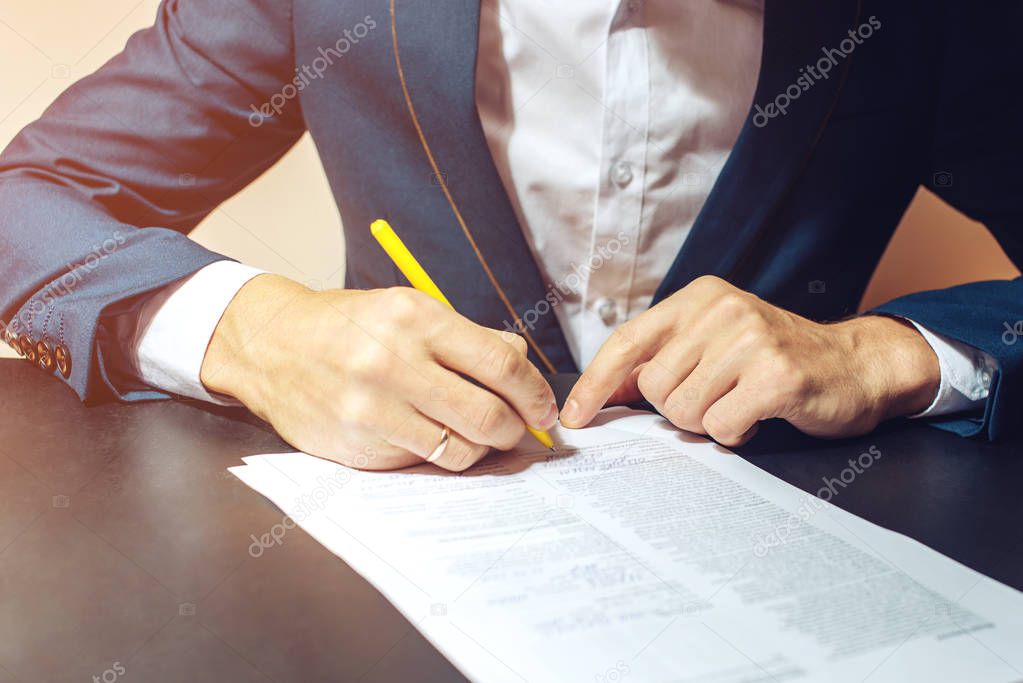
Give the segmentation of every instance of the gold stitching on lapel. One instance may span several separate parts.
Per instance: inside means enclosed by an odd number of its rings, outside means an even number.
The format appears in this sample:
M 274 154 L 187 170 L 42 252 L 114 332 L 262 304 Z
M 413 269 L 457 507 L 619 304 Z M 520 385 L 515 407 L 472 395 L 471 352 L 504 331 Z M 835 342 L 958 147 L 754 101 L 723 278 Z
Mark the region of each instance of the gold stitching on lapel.
M 556 374 L 557 370 L 526 329 L 524 325 L 480 250 L 459 209 L 447 185 L 446 179 L 440 170 L 421 126 L 412 102 L 399 52 L 396 27 L 396 0 L 390 0 L 390 15 L 392 40 L 395 62 L 405 103 L 418 137 L 422 145 L 435 176 L 462 230 L 469 242 L 476 256 L 506 309 L 512 316 L 515 328 L 521 331 L 527 342 L 550 373 Z

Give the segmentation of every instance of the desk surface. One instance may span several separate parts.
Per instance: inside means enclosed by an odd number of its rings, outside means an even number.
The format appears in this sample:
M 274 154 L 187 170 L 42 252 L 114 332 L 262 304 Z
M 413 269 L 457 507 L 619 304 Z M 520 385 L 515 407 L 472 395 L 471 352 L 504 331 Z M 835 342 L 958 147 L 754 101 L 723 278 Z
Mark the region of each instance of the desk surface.
M 297 528 L 256 558 L 248 552 L 254 539 L 282 521 L 281 512 L 225 471 L 244 455 L 288 449 L 272 431 L 245 412 L 177 402 L 85 407 L 61 383 L 45 377 L 21 361 L 0 362 L 0 682 L 85 680 L 160 681 L 458 681 L 462 677 L 365 581 Z M 898 422 L 869 437 L 839 442 L 814 442 L 781 425 L 769 426 L 743 456 L 808 492 L 820 490 L 824 478 L 840 477 L 850 458 L 875 445 L 883 456 L 832 499 L 834 503 L 868 519 L 911 536 L 972 567 L 1023 590 L 1023 442 L 997 444 L 969 441 L 918 425 Z

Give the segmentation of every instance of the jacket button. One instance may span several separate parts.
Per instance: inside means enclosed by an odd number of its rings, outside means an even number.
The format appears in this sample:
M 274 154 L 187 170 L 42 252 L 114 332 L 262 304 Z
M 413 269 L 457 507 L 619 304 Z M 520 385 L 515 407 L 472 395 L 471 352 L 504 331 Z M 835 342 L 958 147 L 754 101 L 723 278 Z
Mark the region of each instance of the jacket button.
M 4 339 L 8 345 L 12 347 L 20 356 L 21 354 L 20 346 L 19 344 L 17 335 L 15 335 L 9 328 L 4 330 Z
M 35 347 L 38 366 L 45 371 L 52 372 L 54 368 L 54 361 L 50 345 L 43 341 L 38 341 Z
M 35 363 L 37 359 L 35 348 L 32 341 L 28 336 L 23 334 L 19 338 L 19 344 L 22 355 L 31 363 Z
M 71 356 L 69 351 L 66 346 L 62 344 L 58 344 L 54 349 L 53 356 L 58 370 L 64 378 L 69 378 L 71 371 Z

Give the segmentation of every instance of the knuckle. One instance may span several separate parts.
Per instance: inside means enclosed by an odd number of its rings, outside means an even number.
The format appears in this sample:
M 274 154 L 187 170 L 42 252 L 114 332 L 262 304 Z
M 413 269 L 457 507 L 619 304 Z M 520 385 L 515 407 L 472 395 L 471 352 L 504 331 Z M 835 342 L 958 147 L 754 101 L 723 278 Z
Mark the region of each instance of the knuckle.
M 478 407 L 472 423 L 478 431 L 489 439 L 495 438 L 503 425 L 504 425 L 507 417 L 505 408 L 503 404 L 499 399 L 493 398 L 482 402 Z
M 573 388 L 576 391 L 592 392 L 598 388 L 598 384 L 594 377 L 590 373 L 584 372 L 580 376 Z
M 421 308 L 423 303 L 419 294 L 413 289 L 406 287 L 394 287 L 389 289 L 387 293 L 388 299 L 387 304 L 387 308 L 393 320 L 402 323 L 410 321 L 415 318 Z
M 572 395 L 585 401 L 591 399 L 599 394 L 601 387 L 597 379 L 588 372 L 582 373 L 572 389 Z
M 522 354 L 526 354 L 528 351 L 528 344 L 523 336 L 507 330 L 503 330 L 499 332 L 499 334 L 502 340 L 513 347 L 517 351 Z
M 738 442 L 741 434 L 737 433 L 737 428 L 733 421 L 716 411 L 709 411 L 703 416 L 702 425 L 706 433 L 717 441 L 725 445 L 732 445 Z
M 718 277 L 711 275 L 703 275 L 691 281 L 686 287 L 686 289 L 702 290 L 717 289 L 727 284 L 725 281 Z
M 489 449 L 485 446 L 465 441 L 459 440 L 452 444 L 454 450 L 449 459 L 445 464 L 447 469 L 451 471 L 460 472 L 464 471 L 473 465 L 486 455 Z
M 752 337 L 752 341 L 770 333 L 772 329 L 768 320 L 762 311 L 756 307 L 750 307 L 744 311 L 742 323 L 748 334 Z
M 695 402 L 677 398 L 673 398 L 669 400 L 664 409 L 665 415 L 674 425 L 680 428 L 695 432 L 702 432 L 702 422 L 699 409 Z
M 446 316 L 436 316 L 432 315 L 427 318 L 417 321 L 415 329 L 425 348 L 434 350 L 443 348 L 444 342 L 453 338 L 457 338 L 460 333 L 456 328 L 451 318 Z
M 372 427 L 376 425 L 380 410 L 376 402 L 367 397 L 360 395 L 354 395 L 348 397 L 344 404 L 343 412 L 347 420 L 363 427 Z
M 503 431 L 495 440 L 494 447 L 503 451 L 513 449 L 521 440 L 526 432 L 525 425 L 519 421 L 515 421 L 517 422 L 508 429 Z
M 497 380 L 505 380 L 517 376 L 524 367 L 522 356 L 510 348 L 500 348 L 493 351 L 490 355 L 490 375 Z
M 369 376 L 376 376 L 379 368 L 387 362 L 388 352 L 378 343 L 371 342 L 361 344 L 352 349 L 348 355 L 348 365 L 351 372 L 360 377 Z
M 637 377 L 637 386 L 640 392 L 647 400 L 656 405 L 662 405 L 668 397 L 668 392 L 665 387 L 665 383 L 662 378 L 658 376 L 659 372 L 653 363 L 647 363 L 639 373 Z
M 546 416 L 552 405 L 555 405 L 555 397 L 552 390 L 545 382 L 541 382 L 542 385 L 533 393 L 533 397 L 531 405 L 531 410 L 535 413 L 538 420 Z
M 719 314 L 731 317 L 736 317 L 744 315 L 748 312 L 749 304 L 749 299 L 737 290 L 725 291 L 717 297 L 714 305 L 716 310 Z
M 350 468 L 368 471 L 386 471 L 404 468 L 422 463 L 422 458 L 416 454 L 405 451 L 384 454 L 372 460 L 366 460 L 358 454 L 349 456 L 341 462 Z
M 631 348 L 636 344 L 636 334 L 635 323 L 631 320 L 623 323 L 614 329 L 611 335 L 611 339 L 613 342 L 613 348 L 621 355 L 626 355 Z

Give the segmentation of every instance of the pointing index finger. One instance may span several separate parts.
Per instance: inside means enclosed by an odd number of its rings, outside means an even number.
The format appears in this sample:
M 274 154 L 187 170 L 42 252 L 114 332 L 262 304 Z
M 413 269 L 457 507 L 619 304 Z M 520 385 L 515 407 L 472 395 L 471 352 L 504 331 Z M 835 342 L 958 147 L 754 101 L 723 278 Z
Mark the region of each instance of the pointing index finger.
M 579 428 L 589 423 L 618 387 L 627 379 L 634 368 L 648 359 L 652 351 L 644 346 L 642 333 L 643 323 L 637 318 L 618 327 L 601 347 L 572 390 L 561 414 L 561 423 L 568 428 Z

